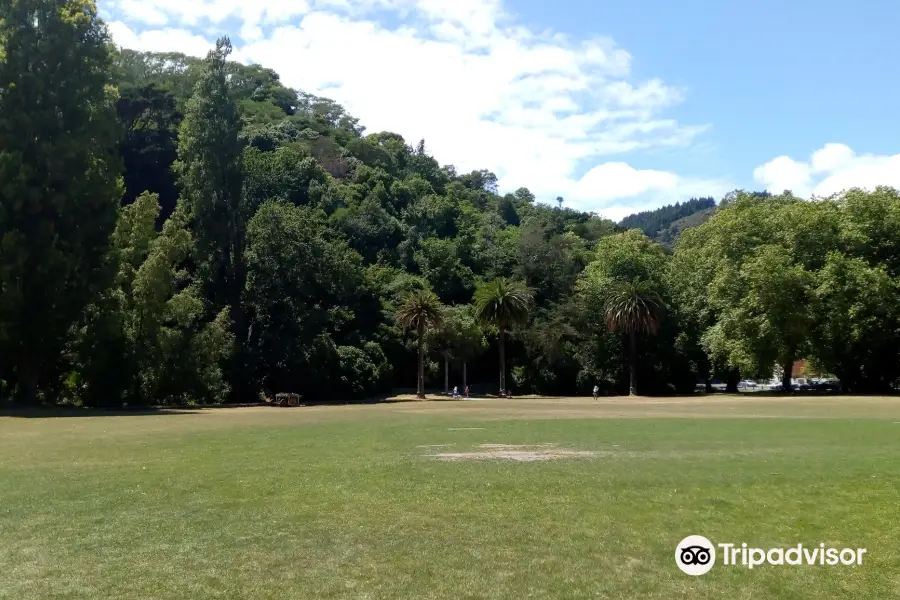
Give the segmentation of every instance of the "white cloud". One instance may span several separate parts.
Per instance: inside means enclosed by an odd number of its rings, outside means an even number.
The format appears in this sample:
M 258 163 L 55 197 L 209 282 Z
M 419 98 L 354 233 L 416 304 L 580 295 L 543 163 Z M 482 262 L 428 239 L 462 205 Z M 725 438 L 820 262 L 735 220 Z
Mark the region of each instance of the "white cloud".
M 120 5 L 122 11 L 126 13 L 136 20 L 143 23 L 156 26 L 167 24 L 168 20 L 166 13 L 155 6 L 138 0 L 121 0 Z
M 630 76 L 632 56 L 608 38 L 572 40 L 556 32 L 536 32 L 517 25 L 500 0 L 258 0 L 250 3 L 234 0 L 122 0 L 112 6 L 111 29 L 118 44 L 144 50 L 168 50 L 203 56 L 214 41 L 197 33 L 226 22 L 237 23 L 235 59 L 259 63 L 280 73 L 284 84 L 338 100 L 371 131 L 389 130 L 402 134 L 411 144 L 424 137 L 429 149 L 441 162 L 455 164 L 459 172 L 487 167 L 498 175 L 502 190 L 528 186 L 541 200 L 561 195 L 584 209 L 596 209 L 620 198 L 653 195 L 668 202 L 693 181 L 672 173 L 635 169 L 623 162 L 605 162 L 625 152 L 688 146 L 707 126 L 685 125 L 661 115 L 662 110 L 684 99 L 684 90 L 666 85 L 662 80 L 634 81 Z M 167 18 L 167 28 L 145 29 L 145 25 L 160 14 Z M 703 195 L 717 193 L 719 182 L 698 182 L 716 188 L 698 192 Z M 592 162 L 595 166 L 582 176 L 576 168 Z M 385 25 L 384 13 L 389 11 L 395 26 Z
M 591 169 L 573 187 L 570 192 L 575 201 L 568 204 L 574 208 L 594 210 L 603 216 L 617 221 L 629 214 L 658 207 L 660 198 L 670 202 L 696 197 L 720 197 L 735 187 L 726 181 L 685 178 L 671 172 L 646 169 L 636 169 L 624 162 L 607 162 Z
M 756 168 L 753 174 L 756 181 L 766 186 L 768 190 L 774 193 L 790 190 L 796 195 L 803 197 L 815 196 L 819 197 L 828 196 L 855 187 L 870 189 L 883 185 L 900 188 L 900 154 L 888 155 L 857 154 L 847 145 L 836 143 L 828 143 L 813 153 L 808 161 L 797 161 L 787 156 L 780 156 Z
M 168 51 L 177 51 L 196 56 L 204 56 L 215 45 L 202 36 L 195 34 L 188 30 L 171 28 L 160 30 L 150 30 L 137 33 L 122 22 L 111 22 L 108 27 L 117 44 L 125 47 L 143 51 L 163 52 Z

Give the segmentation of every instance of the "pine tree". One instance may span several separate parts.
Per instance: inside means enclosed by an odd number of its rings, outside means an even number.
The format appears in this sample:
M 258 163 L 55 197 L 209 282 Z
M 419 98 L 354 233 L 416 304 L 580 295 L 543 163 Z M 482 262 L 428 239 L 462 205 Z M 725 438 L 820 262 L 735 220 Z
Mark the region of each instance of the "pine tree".
M 0 3 L 0 224 L 0 362 L 10 365 L 20 401 L 35 403 L 41 390 L 48 390 L 59 381 L 59 358 L 70 330 L 86 306 L 107 286 L 113 274 L 107 260 L 110 235 L 115 227 L 117 206 L 122 195 L 117 148 L 119 137 L 115 109 L 115 91 L 111 84 L 110 37 L 91 0 L 17 0 Z
M 207 55 L 205 66 L 195 86 L 193 95 L 187 103 L 179 133 L 178 160 L 175 166 L 179 174 L 182 194 L 190 213 L 196 246 L 197 274 L 214 313 L 227 309 L 238 348 L 243 348 L 246 340 L 246 321 L 241 301 L 246 279 L 246 270 L 244 257 L 247 214 L 242 195 L 243 177 L 242 143 L 239 138 L 242 124 L 238 109 L 229 92 L 227 59 L 232 49 L 230 40 L 226 37 L 217 41 L 216 48 Z M 230 376 L 233 391 L 239 394 L 246 391 L 242 356 L 236 353 Z

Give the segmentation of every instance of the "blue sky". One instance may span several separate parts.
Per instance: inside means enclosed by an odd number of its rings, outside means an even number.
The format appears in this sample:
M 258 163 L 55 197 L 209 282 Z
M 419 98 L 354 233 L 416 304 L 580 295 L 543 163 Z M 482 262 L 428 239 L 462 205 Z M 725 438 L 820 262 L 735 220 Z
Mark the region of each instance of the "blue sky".
M 555 0 L 552 4 L 535 0 L 519 0 L 512 3 L 525 22 L 585 36 L 599 30 L 610 35 L 635 56 L 634 74 L 640 77 L 661 76 L 669 83 L 688 87 L 687 99 L 670 112 L 682 121 L 709 121 L 714 126 L 703 140 L 714 144 L 717 151 L 701 159 L 735 177 L 741 185 L 752 186 L 751 169 L 778 154 L 805 156 L 826 143 L 839 141 L 862 151 L 883 154 L 900 152 L 900 53 L 897 48 L 897 29 L 900 24 L 900 4 L 883 0 L 767 0 L 716 2 L 705 0 L 634 0 L 628 1 Z M 678 168 L 679 156 L 666 156 L 647 160 L 646 167 Z
M 238 61 L 261 63 L 278 71 L 287 85 L 334 98 L 362 120 L 370 132 L 387 129 L 403 134 L 412 144 L 422 136 L 436 157 L 461 169 L 488 168 L 498 173 L 502 189 L 529 187 L 544 201 L 562 195 L 569 205 L 618 219 L 628 213 L 700 195 L 720 196 L 733 188 L 789 190 L 804 196 L 831 194 L 851 186 L 900 185 L 900 59 L 895 46 L 900 4 L 879 0 L 846 2 L 799 0 L 776 1 L 553 0 L 268 0 L 101 0 L 99 5 L 118 44 L 139 49 L 180 51 L 200 56 L 222 32 L 232 36 Z

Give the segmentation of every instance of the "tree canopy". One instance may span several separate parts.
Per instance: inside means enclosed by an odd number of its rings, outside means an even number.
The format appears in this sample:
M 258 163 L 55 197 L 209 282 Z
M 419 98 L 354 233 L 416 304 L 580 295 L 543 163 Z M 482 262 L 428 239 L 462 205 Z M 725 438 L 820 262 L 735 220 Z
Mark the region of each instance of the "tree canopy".
M 395 132 L 369 132 L 336 102 L 287 87 L 270 68 L 233 62 L 225 37 L 205 58 L 114 49 L 94 4 L 87 0 L 24 0 L 0 6 L 0 346 L 0 399 L 90 405 L 207 403 L 256 400 L 291 391 L 319 401 L 364 398 L 404 388 L 426 389 L 468 381 L 487 390 L 580 395 L 597 385 L 605 393 L 628 393 L 636 379 L 643 395 L 693 391 L 699 381 L 769 378 L 801 358 L 855 392 L 891 390 L 900 380 L 900 196 L 896 189 L 850 190 L 824 200 L 737 190 L 718 201 L 701 197 L 628 217 L 620 224 L 570 208 L 557 193 L 539 198 L 523 186 L 509 192 L 488 168 L 462 173 L 432 157 L 425 140 L 410 142 Z

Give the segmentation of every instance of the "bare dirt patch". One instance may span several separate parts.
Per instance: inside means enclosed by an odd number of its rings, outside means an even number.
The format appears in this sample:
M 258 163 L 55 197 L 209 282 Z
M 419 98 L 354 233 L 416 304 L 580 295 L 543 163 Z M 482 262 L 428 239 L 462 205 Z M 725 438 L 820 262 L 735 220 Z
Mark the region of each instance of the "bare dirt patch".
M 431 454 L 426 456 L 434 459 L 446 461 L 477 460 L 509 460 L 519 462 L 530 462 L 556 460 L 570 458 L 583 458 L 597 456 L 594 451 L 582 451 L 559 448 L 554 444 L 519 445 L 501 444 L 481 444 L 478 451 Z

